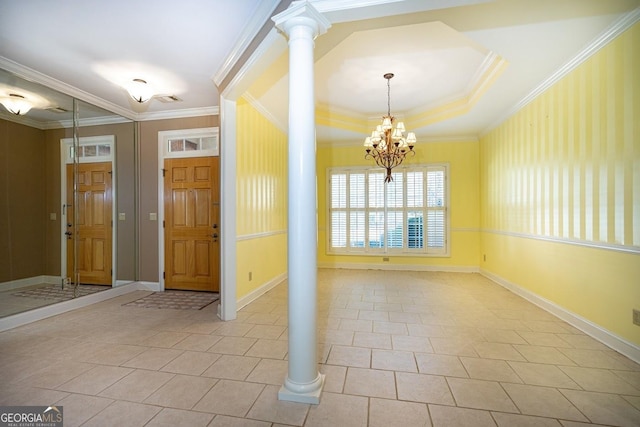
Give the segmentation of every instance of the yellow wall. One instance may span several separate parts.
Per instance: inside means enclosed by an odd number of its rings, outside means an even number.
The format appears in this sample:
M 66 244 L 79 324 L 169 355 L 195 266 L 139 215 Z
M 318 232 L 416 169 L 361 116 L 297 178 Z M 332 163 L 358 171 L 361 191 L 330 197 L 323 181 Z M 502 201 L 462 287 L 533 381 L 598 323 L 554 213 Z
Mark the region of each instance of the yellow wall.
M 451 257 L 411 256 L 409 257 L 391 256 L 388 262 L 384 262 L 384 266 L 403 265 L 413 266 L 417 269 L 435 268 L 439 267 L 453 269 L 477 268 L 479 261 L 479 226 L 480 222 L 479 203 L 478 167 L 479 163 L 479 143 L 475 141 L 447 142 L 418 142 L 415 149 L 418 154 L 404 161 L 408 164 L 433 163 L 449 163 L 451 211 Z M 376 264 L 383 268 L 382 255 L 371 256 L 331 255 L 326 254 L 326 172 L 329 167 L 372 165 L 372 161 L 364 159 L 364 147 L 355 146 L 319 146 L 317 154 L 318 196 L 318 221 L 319 231 L 318 262 L 320 266 L 352 264 Z
M 237 204 L 236 208 L 237 236 L 237 298 L 239 299 L 286 272 L 287 264 L 286 236 L 287 192 L 287 139 L 285 134 L 276 127 L 245 100 L 241 98 L 237 104 Z M 249 281 L 249 272 L 252 277 Z
M 640 327 L 632 325 L 632 308 L 640 309 L 640 119 L 640 23 L 636 25 L 606 46 L 508 120 L 480 140 L 481 216 L 482 220 L 481 253 L 487 257 L 480 266 L 488 272 L 528 290 L 636 344 L 640 344 Z

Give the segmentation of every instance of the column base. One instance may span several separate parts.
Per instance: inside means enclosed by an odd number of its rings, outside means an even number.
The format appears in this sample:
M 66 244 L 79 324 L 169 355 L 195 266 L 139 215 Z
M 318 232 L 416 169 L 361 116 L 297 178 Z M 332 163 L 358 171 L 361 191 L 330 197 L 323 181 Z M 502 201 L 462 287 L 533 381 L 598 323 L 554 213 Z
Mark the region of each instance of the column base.
M 287 383 L 291 382 L 287 379 L 282 387 L 281 387 L 278 393 L 278 400 L 295 402 L 299 403 L 316 404 L 316 405 L 320 403 L 320 397 L 323 389 L 325 378 L 325 374 L 319 374 L 318 378 L 314 383 L 315 389 L 308 391 L 293 391 L 286 387 Z

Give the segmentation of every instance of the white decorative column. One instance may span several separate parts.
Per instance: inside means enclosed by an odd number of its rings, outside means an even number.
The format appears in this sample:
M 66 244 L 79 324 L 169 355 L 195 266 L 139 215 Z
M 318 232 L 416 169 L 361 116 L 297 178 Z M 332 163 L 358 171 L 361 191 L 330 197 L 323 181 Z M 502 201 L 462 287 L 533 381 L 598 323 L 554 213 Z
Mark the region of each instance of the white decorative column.
M 307 2 L 294 2 L 292 7 L 273 18 L 278 29 L 287 36 L 289 47 L 289 124 L 288 147 L 288 353 L 288 374 L 278 394 L 279 400 L 318 404 L 325 377 L 319 373 L 317 362 L 317 223 L 315 116 L 314 77 L 314 38 L 327 31 L 331 24 Z

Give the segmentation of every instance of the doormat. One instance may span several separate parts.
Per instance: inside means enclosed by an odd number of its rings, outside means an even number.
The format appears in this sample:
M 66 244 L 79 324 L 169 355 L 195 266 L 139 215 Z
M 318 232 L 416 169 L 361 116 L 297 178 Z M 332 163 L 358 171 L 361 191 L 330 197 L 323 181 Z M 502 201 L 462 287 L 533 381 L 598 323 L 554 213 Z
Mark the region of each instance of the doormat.
M 12 293 L 11 296 L 26 297 L 37 299 L 44 299 L 53 300 L 58 302 L 74 299 L 74 285 L 65 285 L 64 290 L 60 284 L 51 284 L 45 286 Z M 111 286 L 91 285 L 81 285 L 78 286 L 76 296 L 78 297 L 92 294 L 104 290 L 111 289 Z
M 200 310 L 218 300 L 220 293 L 183 291 L 172 291 L 156 292 L 125 304 L 122 306 L 132 306 L 140 308 L 170 309 L 187 310 Z

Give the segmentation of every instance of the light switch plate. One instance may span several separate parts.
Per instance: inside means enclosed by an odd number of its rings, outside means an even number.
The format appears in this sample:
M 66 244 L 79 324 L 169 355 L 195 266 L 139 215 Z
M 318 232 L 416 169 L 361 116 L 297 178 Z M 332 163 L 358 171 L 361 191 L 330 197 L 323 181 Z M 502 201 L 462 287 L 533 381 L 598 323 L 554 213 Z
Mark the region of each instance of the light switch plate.
M 118 214 L 118 219 L 121 221 L 125 221 L 126 219 L 126 213 L 121 212 L 121 213 Z

